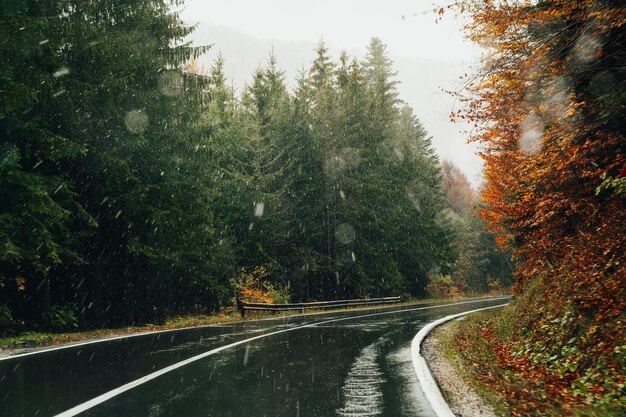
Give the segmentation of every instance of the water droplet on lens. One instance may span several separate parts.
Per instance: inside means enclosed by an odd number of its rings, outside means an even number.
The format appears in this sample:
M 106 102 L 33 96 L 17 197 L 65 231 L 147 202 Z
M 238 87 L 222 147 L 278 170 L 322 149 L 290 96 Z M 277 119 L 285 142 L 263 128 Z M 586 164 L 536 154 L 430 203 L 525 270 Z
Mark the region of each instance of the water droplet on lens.
M 126 127 L 129 132 L 136 134 L 143 133 L 147 128 L 149 124 L 149 120 L 148 116 L 144 111 L 138 110 L 133 110 L 126 113 L 124 122 Z

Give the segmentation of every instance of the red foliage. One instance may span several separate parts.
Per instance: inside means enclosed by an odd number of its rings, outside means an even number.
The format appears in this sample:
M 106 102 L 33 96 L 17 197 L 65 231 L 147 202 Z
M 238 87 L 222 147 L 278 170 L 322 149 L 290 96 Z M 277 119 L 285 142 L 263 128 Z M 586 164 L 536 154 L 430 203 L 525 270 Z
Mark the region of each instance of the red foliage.
M 472 39 L 490 48 L 492 54 L 471 86 L 471 94 L 465 98 L 466 110 L 453 116 L 474 122 L 477 128 L 471 139 L 482 144 L 486 183 L 482 195 L 483 217 L 497 237 L 498 243 L 511 249 L 518 262 L 515 292 L 524 293 L 532 282 L 540 281 L 541 290 L 528 311 L 527 328 L 516 330 L 525 343 L 550 350 L 562 342 L 556 335 L 542 336 L 542 326 L 554 326 L 551 320 L 572 313 L 576 319 L 562 328 L 562 334 L 581 341 L 575 348 L 586 359 L 572 373 L 557 376 L 522 356 L 513 357 L 504 346 L 494 345 L 501 366 L 527 379 L 540 381 L 547 395 L 559 401 L 576 403 L 582 401 L 571 393 L 572 382 L 601 363 L 608 368 L 615 388 L 624 381 L 624 372 L 613 350 L 625 342 L 624 319 L 626 308 L 626 212 L 624 208 L 626 194 L 616 190 L 597 191 L 604 174 L 617 178 L 626 167 L 624 81 L 626 9 L 611 1 L 569 0 L 550 0 L 542 2 L 518 1 L 462 1 L 472 20 L 467 28 Z M 606 384 L 596 383 L 588 387 L 598 398 L 609 394 Z M 506 392 L 507 396 L 525 398 L 525 392 Z M 598 80 L 610 80 L 601 88 Z M 492 340 L 487 328 L 484 337 Z M 556 363 L 567 359 L 558 357 Z

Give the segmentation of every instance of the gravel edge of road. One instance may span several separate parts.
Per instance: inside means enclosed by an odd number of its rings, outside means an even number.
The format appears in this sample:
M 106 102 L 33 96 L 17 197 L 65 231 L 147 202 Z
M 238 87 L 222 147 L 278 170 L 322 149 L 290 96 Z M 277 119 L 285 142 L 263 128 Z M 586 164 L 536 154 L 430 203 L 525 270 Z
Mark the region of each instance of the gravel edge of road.
M 440 326 L 428 335 L 422 345 L 422 353 L 436 381 L 453 413 L 458 417 L 498 417 L 494 409 L 481 397 L 476 392 L 464 379 L 455 366 L 443 353 L 441 349 L 441 339 L 444 334 L 452 331 L 452 322 L 448 322 Z
M 457 314 L 447 316 L 429 323 L 423 327 L 416 335 L 411 344 L 411 350 L 414 369 L 423 392 L 432 409 L 436 417 L 457 417 L 444 395 L 424 355 L 422 355 L 423 345 L 429 334 L 436 328 L 450 321 L 461 318 L 469 314 L 490 309 L 503 307 L 509 303 L 472 310 Z

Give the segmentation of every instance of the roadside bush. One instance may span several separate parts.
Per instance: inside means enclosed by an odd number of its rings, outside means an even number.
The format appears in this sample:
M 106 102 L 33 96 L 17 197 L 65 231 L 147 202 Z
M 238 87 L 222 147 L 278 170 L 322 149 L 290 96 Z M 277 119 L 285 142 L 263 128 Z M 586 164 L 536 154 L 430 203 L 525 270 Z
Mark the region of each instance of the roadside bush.
M 241 271 L 239 276 L 231 280 L 231 284 L 234 290 L 235 300 L 258 303 L 289 303 L 290 297 L 287 288 L 281 287 L 273 283 L 269 280 L 270 274 L 270 265 L 264 264 L 250 269 L 245 269 Z
M 0 334 L 4 334 L 7 333 L 13 323 L 13 319 L 11 309 L 6 305 L 0 302 Z
M 64 305 L 55 305 L 50 307 L 50 309 L 43 313 L 42 316 L 41 326 L 46 330 L 57 331 L 70 331 L 76 329 L 78 326 L 78 321 L 76 313 L 76 306 L 73 304 L 68 304 Z
M 460 295 L 460 289 L 453 281 L 449 275 L 433 274 L 428 275 L 428 283 L 426 287 L 426 290 L 430 298 L 446 298 L 451 296 L 454 297 Z

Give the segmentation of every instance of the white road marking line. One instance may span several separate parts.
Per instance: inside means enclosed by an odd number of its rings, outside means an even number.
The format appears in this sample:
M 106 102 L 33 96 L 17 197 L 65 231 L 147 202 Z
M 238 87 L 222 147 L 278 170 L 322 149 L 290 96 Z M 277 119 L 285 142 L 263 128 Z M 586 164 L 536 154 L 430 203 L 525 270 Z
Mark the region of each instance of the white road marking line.
M 438 326 L 451 320 L 462 317 L 468 314 L 494 308 L 503 307 L 509 303 L 487 307 L 447 316 L 441 319 L 432 322 L 423 327 L 414 338 L 411 345 L 411 349 L 414 368 L 423 392 L 426 398 L 430 404 L 437 417 L 456 417 L 445 400 L 437 383 L 428 366 L 425 359 L 421 354 L 421 346 L 428 333 Z
M 272 332 L 246 339 L 216 348 L 171 365 L 137 379 L 91 399 L 70 409 L 56 415 L 55 417 L 72 417 L 140 385 L 179 368 L 227 349 L 254 341 L 262 338 L 306 328 L 313 327 L 317 325 L 354 319 L 391 314 L 395 314 L 407 312 L 454 306 L 487 301 L 496 301 L 507 297 L 501 297 L 484 300 L 475 300 L 443 305 L 422 307 L 413 309 L 397 310 L 354 316 L 338 318 L 285 329 Z

